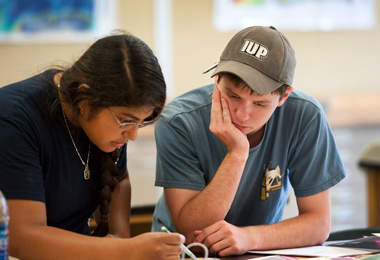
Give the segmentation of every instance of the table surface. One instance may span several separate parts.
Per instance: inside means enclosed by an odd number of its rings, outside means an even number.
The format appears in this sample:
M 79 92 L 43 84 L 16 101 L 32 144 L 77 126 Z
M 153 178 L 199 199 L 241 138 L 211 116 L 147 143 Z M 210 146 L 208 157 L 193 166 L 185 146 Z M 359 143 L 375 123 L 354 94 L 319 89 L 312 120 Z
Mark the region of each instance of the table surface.
M 211 260 L 212 259 L 229 260 L 247 260 L 257 258 L 264 257 L 267 255 L 250 254 L 244 254 L 246 255 L 236 256 L 225 257 L 211 258 L 207 258 Z M 20 259 L 10 256 L 9 256 L 8 260 L 20 260 Z M 198 257 L 197 259 L 203 259 L 202 257 Z M 186 260 L 190 259 L 188 258 L 186 258 Z M 306 260 L 308 258 L 304 259 Z
M 218 257 L 218 259 L 223 260 L 246 260 L 259 257 L 261 257 L 264 255 L 258 255 L 246 254 L 248 255 L 237 256 L 225 257 L 221 257 L 223 258 Z M 20 259 L 10 256 L 9 256 L 8 260 L 20 260 Z M 199 259 L 204 259 L 200 257 Z M 214 258 L 209 258 L 212 259 Z
M 259 257 L 263 255 L 258 256 L 260 255 L 253 255 L 249 254 L 249 255 L 236 256 L 226 257 L 220 258 L 220 257 L 217 259 L 224 260 L 246 260 Z M 8 260 L 20 260 L 20 259 L 10 256 L 9 256 Z M 200 259 L 204 259 L 202 258 L 197 258 Z M 209 258 L 212 259 L 214 258 Z M 186 259 L 188 259 L 187 257 Z
M 218 259 L 225 260 L 246 260 L 254 258 L 264 257 L 266 255 L 247 254 L 246 255 L 236 256 L 226 257 L 220 258 Z
M 228 260 L 246 260 L 250 259 L 264 257 L 269 255 L 259 254 L 244 254 L 246 255 L 234 256 L 225 257 L 209 256 L 208 260 L 209 259 L 213 259 Z M 204 259 L 200 256 L 197 256 L 197 259 Z M 187 260 L 191 258 L 185 258 Z

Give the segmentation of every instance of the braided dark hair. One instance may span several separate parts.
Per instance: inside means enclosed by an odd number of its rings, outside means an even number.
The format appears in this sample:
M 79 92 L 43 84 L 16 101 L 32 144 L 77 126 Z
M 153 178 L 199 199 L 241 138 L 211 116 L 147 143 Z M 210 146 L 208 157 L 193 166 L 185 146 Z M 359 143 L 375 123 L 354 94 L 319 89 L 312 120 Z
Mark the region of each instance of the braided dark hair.
M 111 200 L 111 194 L 117 186 L 118 182 L 116 177 L 117 175 L 117 171 L 115 163 L 118 157 L 118 149 L 111 153 L 105 153 L 99 149 L 95 149 L 95 157 L 99 164 L 102 174 L 99 181 L 98 188 L 99 193 L 98 195 L 100 206 L 100 221 L 97 227 L 92 234 L 94 236 L 104 236 L 108 234 L 109 228 L 108 224 L 109 212 L 109 204 Z
M 90 107 L 89 120 L 106 107 L 117 106 L 136 108 L 144 106 L 153 106 L 153 112 L 147 120 L 155 120 L 162 111 L 166 98 L 166 86 L 160 66 L 157 59 L 150 48 L 140 39 L 128 33 L 120 32 L 98 40 L 69 68 L 64 70 L 60 82 L 60 93 L 64 100 L 74 108 L 74 121 L 79 115 L 79 109 L 78 105 L 80 101 L 86 100 Z M 117 187 L 118 183 L 115 162 L 118 157 L 118 150 L 107 154 L 95 146 L 92 150 L 102 172 L 98 186 L 101 220 L 93 235 L 102 236 L 108 234 L 108 225 L 109 205 L 111 198 L 111 194 Z M 91 88 L 77 88 L 82 84 L 87 84 Z

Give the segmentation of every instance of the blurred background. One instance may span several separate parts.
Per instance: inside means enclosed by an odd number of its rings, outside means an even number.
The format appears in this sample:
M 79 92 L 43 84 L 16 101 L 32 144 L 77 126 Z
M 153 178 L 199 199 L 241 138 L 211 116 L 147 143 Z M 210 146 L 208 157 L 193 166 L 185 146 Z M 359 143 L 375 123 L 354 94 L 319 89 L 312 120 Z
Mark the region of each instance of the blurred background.
M 83 0 L 79 1 L 41 0 L 0 0 L 0 87 L 41 72 L 53 65 L 70 65 L 98 38 L 118 29 L 126 30 L 145 41 L 153 50 L 160 61 L 167 82 L 169 100 L 189 90 L 213 82 L 209 74 L 202 75 L 202 71 L 216 62 L 230 38 L 242 28 L 253 25 L 272 25 L 284 33 L 295 50 L 297 59 L 294 87 L 315 96 L 323 106 L 334 133 L 348 177 L 332 189 L 332 231 L 368 226 L 367 172 L 359 166 L 360 157 L 366 147 L 373 142 L 380 139 L 380 89 L 377 77 L 380 73 L 380 30 L 378 18 L 380 10 L 377 0 L 277 0 L 240 0 L 138 0 Z M 140 138 L 128 144 L 128 164 L 132 185 L 132 205 L 135 209 L 153 207 L 162 192 L 161 188 L 154 187 L 155 161 L 156 153 L 152 127 L 140 130 Z M 297 214 L 294 199 L 291 195 L 284 218 Z

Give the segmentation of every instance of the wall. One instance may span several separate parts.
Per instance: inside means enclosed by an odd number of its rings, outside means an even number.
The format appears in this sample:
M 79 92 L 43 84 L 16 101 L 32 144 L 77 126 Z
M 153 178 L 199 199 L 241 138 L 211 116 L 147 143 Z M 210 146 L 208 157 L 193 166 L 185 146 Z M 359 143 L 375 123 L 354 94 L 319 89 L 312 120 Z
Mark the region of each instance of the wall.
M 378 82 L 376 78 L 378 71 L 378 61 L 380 57 L 379 47 L 380 43 L 380 33 L 379 22 L 371 31 L 330 32 L 284 32 L 296 51 L 297 65 L 294 84 L 296 88 L 314 93 L 327 92 L 334 94 L 346 91 L 352 92 L 363 91 L 379 91 Z M 173 29 L 175 37 L 174 42 L 174 48 L 176 69 L 176 95 L 180 94 L 191 88 L 210 81 L 208 77 L 201 74 L 202 70 L 213 64 L 213 62 L 218 60 L 220 55 L 228 41 L 235 33 L 219 33 L 213 29 L 211 17 L 212 7 L 212 1 L 195 0 L 186 4 L 181 1 L 173 1 L 174 9 Z M 380 6 L 377 6 L 377 15 L 380 15 Z
M 284 32 L 294 47 L 298 61 L 295 75 L 294 86 L 315 96 L 326 106 L 326 112 L 332 124 L 337 125 L 379 123 L 379 117 L 372 111 L 380 111 L 380 106 L 377 101 L 380 97 L 380 89 L 377 81 L 380 39 L 380 34 L 379 21 L 371 31 L 307 32 Z M 226 44 L 235 33 L 219 33 L 212 26 L 212 0 L 172 1 L 173 65 L 173 80 L 174 90 L 170 93 L 169 99 L 196 87 L 213 82 L 209 74 L 203 75 L 202 71 L 217 61 Z M 52 45 L 38 44 L 31 45 L 0 45 L 0 86 L 8 84 L 39 72 L 49 65 L 65 62 L 72 63 L 90 44 L 56 44 Z M 154 45 L 153 24 L 153 1 L 149 0 L 133 1 L 119 1 L 119 11 L 118 16 L 120 27 L 129 31 L 144 40 L 160 56 Z M 380 15 L 380 8 L 378 4 L 375 11 Z
M 91 43 L 86 43 L 82 44 L 22 44 L 18 45 L 0 44 L 0 87 L 25 78 L 40 72 L 47 68 L 48 66 L 58 64 L 71 64 L 89 47 Z M 153 46 L 152 10 L 151 1 L 147 0 L 135 1 L 119 1 L 118 6 L 119 12 L 117 16 L 121 28 L 127 30 L 145 41 L 149 46 Z

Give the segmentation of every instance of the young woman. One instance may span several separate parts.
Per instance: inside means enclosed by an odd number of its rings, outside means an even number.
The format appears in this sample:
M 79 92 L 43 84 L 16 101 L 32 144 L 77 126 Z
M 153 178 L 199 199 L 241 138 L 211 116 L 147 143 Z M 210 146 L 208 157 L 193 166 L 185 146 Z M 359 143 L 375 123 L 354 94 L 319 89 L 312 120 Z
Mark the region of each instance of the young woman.
M 166 87 L 159 63 L 149 47 L 141 40 L 131 35 L 123 33 L 109 36 L 96 41 L 70 68 L 50 70 L 25 80 L 0 88 L 0 188 L 7 199 L 10 212 L 9 237 L 9 254 L 22 260 L 105 259 L 178 259 L 181 252 L 180 243 L 184 243 L 184 238 L 181 234 L 149 233 L 130 238 L 129 222 L 130 202 L 130 186 L 126 164 L 126 153 L 127 141 L 137 139 L 138 129 L 154 122 L 162 111 L 166 97 Z M 88 218 L 99 207 L 101 223 L 90 237 Z

